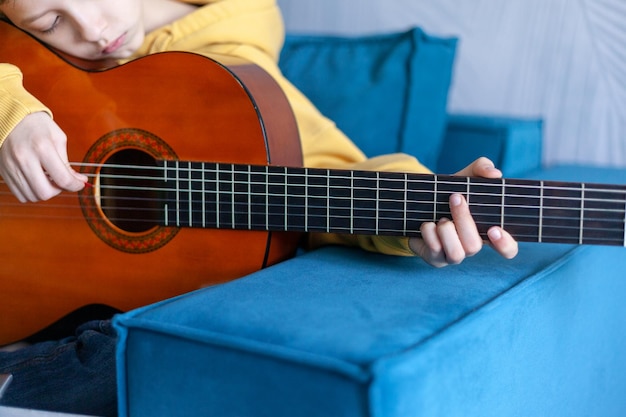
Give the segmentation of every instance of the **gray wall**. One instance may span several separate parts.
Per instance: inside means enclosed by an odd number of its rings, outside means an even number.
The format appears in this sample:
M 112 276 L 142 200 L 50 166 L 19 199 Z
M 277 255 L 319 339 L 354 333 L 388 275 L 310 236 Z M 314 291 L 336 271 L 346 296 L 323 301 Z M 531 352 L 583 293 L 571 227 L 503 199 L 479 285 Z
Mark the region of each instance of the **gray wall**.
M 460 41 L 448 111 L 493 114 L 524 117 L 542 117 L 545 123 L 544 163 L 580 163 L 626 167 L 626 0 L 316 0 L 279 0 L 289 32 L 307 33 L 362 34 L 401 30 L 416 24 L 434 35 L 459 37 Z

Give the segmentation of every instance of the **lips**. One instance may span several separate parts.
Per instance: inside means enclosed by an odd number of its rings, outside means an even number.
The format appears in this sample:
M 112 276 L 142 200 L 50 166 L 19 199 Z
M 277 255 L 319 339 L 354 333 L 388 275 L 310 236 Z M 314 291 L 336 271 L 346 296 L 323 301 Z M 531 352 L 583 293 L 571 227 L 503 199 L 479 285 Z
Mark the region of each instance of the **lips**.
M 114 52 L 120 48 L 123 44 L 126 36 L 126 34 L 123 34 L 115 40 L 107 45 L 103 50 L 102 49 L 103 54 L 110 54 Z

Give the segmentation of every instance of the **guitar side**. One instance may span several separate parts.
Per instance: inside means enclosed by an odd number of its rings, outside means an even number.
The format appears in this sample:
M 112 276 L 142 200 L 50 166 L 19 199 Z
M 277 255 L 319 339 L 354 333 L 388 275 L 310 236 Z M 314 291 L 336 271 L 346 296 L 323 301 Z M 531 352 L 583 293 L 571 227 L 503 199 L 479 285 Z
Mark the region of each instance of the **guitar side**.
M 244 64 L 227 68 L 207 58 L 187 53 L 156 54 L 106 71 L 90 72 L 73 67 L 31 38 L 4 22 L 0 22 L 0 61 L 15 64 L 23 71 L 25 87 L 53 111 L 55 120 L 68 135 L 68 152 L 71 163 L 98 164 L 105 161 L 88 158 L 106 158 L 129 149 L 148 154 L 155 158 L 260 164 L 301 165 L 301 154 L 296 126 L 290 108 L 280 89 L 269 76 L 256 66 Z M 87 188 L 80 197 L 73 193 L 64 193 L 49 201 L 32 204 L 19 204 L 4 184 L 0 184 L 0 228 L 2 232 L 0 282 L 4 302 L 0 306 L 0 345 L 24 338 L 85 304 L 105 304 L 121 310 L 127 310 L 209 285 L 237 278 L 292 256 L 298 235 L 248 231 L 160 228 L 156 226 L 138 232 L 121 229 L 108 221 L 95 203 L 91 212 L 84 210 L 84 198 L 91 198 Z M 137 245 L 121 250 L 102 238 L 95 223 Z M 93 150 L 101 142 L 105 148 Z

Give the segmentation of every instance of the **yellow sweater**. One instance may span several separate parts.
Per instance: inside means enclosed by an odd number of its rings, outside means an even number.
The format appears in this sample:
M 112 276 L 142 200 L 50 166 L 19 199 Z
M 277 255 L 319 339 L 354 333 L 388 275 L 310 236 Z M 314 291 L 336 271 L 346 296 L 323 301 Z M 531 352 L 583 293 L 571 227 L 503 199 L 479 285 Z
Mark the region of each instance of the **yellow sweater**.
M 328 119 L 321 114 L 310 101 L 281 74 L 277 62 L 284 38 L 284 29 L 281 15 L 275 0 L 181 0 L 186 2 L 203 5 L 192 13 L 147 35 L 143 45 L 131 59 L 162 51 L 190 51 L 208 56 L 221 55 L 240 57 L 261 67 L 275 78 L 285 93 L 294 111 L 302 143 L 304 164 L 309 167 L 340 168 L 413 172 L 429 172 L 414 158 L 404 154 L 387 155 L 369 159 Z M 0 145 L 16 124 L 28 114 L 38 111 L 50 111 L 22 88 L 20 70 L 9 64 L 0 64 Z M 411 255 L 406 238 L 355 236 L 327 234 L 310 234 L 309 244 L 314 247 L 329 244 L 357 245 L 367 250 L 398 255 Z

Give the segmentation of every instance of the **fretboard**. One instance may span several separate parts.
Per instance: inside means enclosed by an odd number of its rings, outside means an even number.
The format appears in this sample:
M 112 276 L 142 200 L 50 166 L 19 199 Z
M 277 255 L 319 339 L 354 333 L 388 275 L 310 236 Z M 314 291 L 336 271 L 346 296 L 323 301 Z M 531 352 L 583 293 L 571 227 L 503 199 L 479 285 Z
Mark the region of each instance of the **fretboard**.
M 403 173 L 240 165 L 175 161 L 165 161 L 162 166 L 151 170 L 150 190 L 157 190 L 156 221 L 165 226 L 209 228 L 405 236 L 419 236 L 420 224 L 450 216 L 448 201 L 452 193 L 462 193 L 469 203 L 470 209 L 482 235 L 493 225 L 502 226 L 520 241 L 581 244 L 625 245 L 626 186 L 511 179 L 495 179 Z

